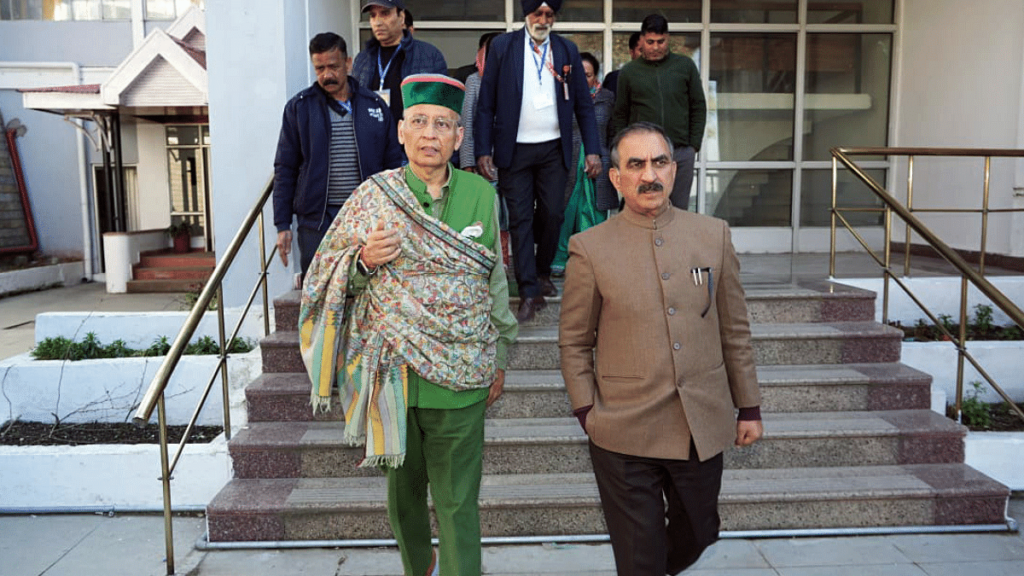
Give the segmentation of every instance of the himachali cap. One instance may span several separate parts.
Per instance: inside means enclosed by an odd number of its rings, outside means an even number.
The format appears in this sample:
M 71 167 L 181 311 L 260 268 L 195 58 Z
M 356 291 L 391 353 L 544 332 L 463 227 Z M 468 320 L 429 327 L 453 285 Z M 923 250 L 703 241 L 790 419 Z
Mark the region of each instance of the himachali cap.
M 450 109 L 461 115 L 465 94 L 465 88 L 464 84 L 450 77 L 439 74 L 415 74 L 405 78 L 401 84 L 404 110 L 419 104 L 432 104 L 442 106 Z
M 363 13 L 371 6 L 376 5 L 387 9 L 394 8 L 401 10 L 405 10 L 404 4 L 402 0 L 366 0 L 361 10 Z
M 521 0 L 524 15 L 534 13 L 542 4 L 546 4 L 551 8 L 553 12 L 558 12 L 562 4 L 562 0 Z

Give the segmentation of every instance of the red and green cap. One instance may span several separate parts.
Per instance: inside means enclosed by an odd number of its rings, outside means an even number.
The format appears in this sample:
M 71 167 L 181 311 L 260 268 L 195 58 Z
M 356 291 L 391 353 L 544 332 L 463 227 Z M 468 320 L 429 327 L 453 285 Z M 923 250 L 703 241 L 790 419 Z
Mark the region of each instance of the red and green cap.
M 442 106 L 450 109 L 461 115 L 465 94 L 465 85 L 457 80 L 441 74 L 414 74 L 405 78 L 401 84 L 401 88 L 404 110 L 419 104 L 432 104 Z

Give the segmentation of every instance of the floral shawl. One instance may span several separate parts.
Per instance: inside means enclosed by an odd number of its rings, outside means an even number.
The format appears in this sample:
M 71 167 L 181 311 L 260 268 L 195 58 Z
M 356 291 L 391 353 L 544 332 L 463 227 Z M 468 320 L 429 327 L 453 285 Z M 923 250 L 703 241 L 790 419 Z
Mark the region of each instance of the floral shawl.
M 498 333 L 490 321 L 491 298 L 487 281 L 497 257 L 490 249 L 462 236 L 446 224 L 424 212 L 404 179 L 404 167 L 376 174 L 356 189 L 328 230 L 308 270 L 302 292 L 299 324 L 302 356 L 312 382 L 311 401 L 314 412 L 330 410 L 331 385 L 337 382 L 346 421 L 343 438 L 352 445 L 365 442 L 366 450 L 362 466 L 400 466 L 405 455 L 408 370 L 412 370 L 430 382 L 454 390 L 488 387 L 494 380 L 494 362 Z M 400 232 L 401 255 L 371 276 L 364 290 L 355 295 L 348 293 L 353 259 L 379 221 Z

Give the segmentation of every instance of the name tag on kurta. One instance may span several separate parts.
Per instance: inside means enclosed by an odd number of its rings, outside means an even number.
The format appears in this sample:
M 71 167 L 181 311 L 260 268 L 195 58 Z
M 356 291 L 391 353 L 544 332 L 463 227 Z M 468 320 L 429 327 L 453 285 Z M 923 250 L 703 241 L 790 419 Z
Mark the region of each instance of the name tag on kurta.
M 536 94 L 533 99 L 533 107 L 538 110 L 542 110 L 545 108 L 550 107 L 554 105 L 554 99 L 552 93 L 545 93 L 543 94 Z

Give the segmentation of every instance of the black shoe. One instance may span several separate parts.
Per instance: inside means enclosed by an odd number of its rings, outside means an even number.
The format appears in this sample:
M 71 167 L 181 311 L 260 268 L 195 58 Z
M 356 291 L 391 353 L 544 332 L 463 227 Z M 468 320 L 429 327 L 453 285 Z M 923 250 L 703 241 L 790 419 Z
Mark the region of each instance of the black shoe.
M 551 280 L 549 276 L 538 276 L 538 282 L 542 296 L 549 297 L 554 297 L 558 295 L 557 289 Z
M 539 297 L 527 298 L 523 298 L 520 303 L 516 316 L 518 322 L 523 323 L 532 320 L 536 315 L 536 313 L 546 307 L 546 302 L 543 296 L 537 296 Z

